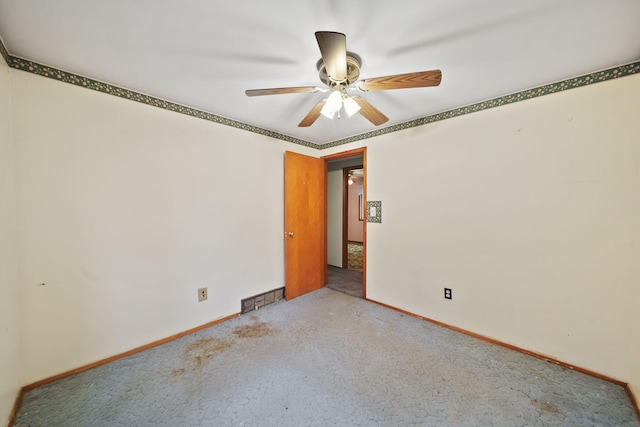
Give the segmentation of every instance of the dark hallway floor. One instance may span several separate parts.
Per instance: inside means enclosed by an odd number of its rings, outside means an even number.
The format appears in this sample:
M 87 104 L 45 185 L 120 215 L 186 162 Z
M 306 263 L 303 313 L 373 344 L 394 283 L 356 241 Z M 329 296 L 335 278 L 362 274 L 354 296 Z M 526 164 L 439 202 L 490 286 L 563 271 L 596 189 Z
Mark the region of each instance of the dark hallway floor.
M 328 266 L 328 281 L 326 287 L 346 294 L 360 298 L 363 298 L 363 273 L 361 272 L 350 269 L 343 269 L 332 266 Z

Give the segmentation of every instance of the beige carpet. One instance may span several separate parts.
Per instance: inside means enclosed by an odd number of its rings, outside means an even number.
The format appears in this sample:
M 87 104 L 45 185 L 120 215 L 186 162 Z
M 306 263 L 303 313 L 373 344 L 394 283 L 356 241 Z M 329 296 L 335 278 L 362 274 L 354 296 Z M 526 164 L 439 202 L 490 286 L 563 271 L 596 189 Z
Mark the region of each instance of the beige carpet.
M 148 350 L 26 392 L 14 425 L 37 427 L 140 426 L 272 426 L 276 427 L 301 426 L 596 426 L 637 427 L 640 423 L 623 387 L 474 338 L 332 290 L 325 288 L 289 301 L 282 300 L 261 309 Z

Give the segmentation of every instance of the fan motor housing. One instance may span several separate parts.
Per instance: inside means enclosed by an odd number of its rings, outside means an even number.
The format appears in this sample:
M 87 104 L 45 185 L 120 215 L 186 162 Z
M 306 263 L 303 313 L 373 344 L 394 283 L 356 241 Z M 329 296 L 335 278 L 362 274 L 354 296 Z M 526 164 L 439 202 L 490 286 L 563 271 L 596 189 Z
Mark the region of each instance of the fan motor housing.
M 337 83 L 346 86 L 350 86 L 353 82 L 357 81 L 360 75 L 361 61 L 360 57 L 354 53 L 348 52 L 346 57 L 347 65 L 347 79 L 343 82 L 335 82 L 331 80 L 327 73 L 322 59 L 319 60 L 317 64 L 317 68 L 319 72 L 319 77 L 322 82 L 329 86 L 331 86 Z

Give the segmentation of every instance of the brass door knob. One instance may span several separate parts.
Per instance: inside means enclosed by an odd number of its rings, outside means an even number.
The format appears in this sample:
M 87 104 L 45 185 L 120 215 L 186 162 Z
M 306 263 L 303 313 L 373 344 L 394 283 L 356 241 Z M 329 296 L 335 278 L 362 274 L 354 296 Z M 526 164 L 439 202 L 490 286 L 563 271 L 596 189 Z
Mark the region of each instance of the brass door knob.
M 291 231 L 287 233 L 285 233 L 285 236 L 287 236 L 291 238 L 293 238 L 295 233 Z

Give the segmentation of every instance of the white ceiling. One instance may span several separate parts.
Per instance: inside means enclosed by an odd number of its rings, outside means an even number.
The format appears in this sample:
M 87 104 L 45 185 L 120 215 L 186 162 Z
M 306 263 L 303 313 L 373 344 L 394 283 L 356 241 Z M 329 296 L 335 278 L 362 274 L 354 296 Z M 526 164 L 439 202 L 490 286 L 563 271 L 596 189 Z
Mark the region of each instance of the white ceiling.
M 640 60 L 640 0 L 539 0 L 527 2 L 512 0 L 341 0 L 236 0 L 225 2 L 210 0 L 0 0 L 0 37 L 12 55 L 223 116 L 319 144 L 374 130 L 374 126 L 360 115 L 333 121 L 321 116 L 310 128 L 300 128 L 296 125 L 325 94 L 290 94 L 248 98 L 244 89 L 321 85 L 315 65 L 321 56 L 313 32 L 321 30 L 344 32 L 347 36 L 347 49 L 362 57 L 361 78 L 435 69 L 443 71 L 442 84 L 438 87 L 371 92 L 362 95 L 389 118 L 388 126 L 499 96 Z

